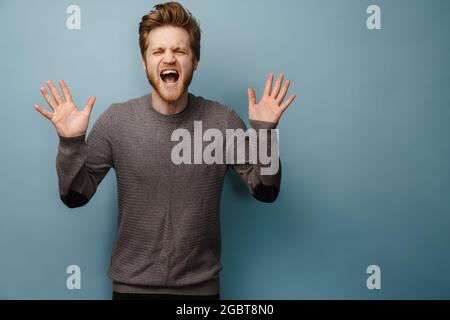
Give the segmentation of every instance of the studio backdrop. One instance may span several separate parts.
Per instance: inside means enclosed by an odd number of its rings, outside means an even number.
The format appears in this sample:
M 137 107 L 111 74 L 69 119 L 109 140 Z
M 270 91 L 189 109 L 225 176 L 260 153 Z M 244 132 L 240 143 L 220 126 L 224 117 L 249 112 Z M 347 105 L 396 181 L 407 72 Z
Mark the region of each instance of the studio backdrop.
M 199 19 L 202 28 L 201 59 L 189 92 L 230 106 L 247 122 L 247 87 L 254 87 L 259 98 L 269 72 L 284 72 L 297 98 L 284 114 L 278 126 L 282 174 L 281 192 L 275 203 L 264 203 L 254 200 L 237 174 L 231 171 L 227 175 L 221 199 L 222 244 L 221 299 L 373 299 L 450 298 L 450 59 L 450 2 L 445 0 L 372 0 L 282 0 L 235 0 L 219 1 L 193 0 L 180 2 Z M 66 80 L 79 109 L 92 94 L 98 97 L 92 112 L 88 133 L 100 114 L 112 104 L 148 94 L 151 90 L 142 67 L 138 41 L 138 22 L 158 2 L 103 0 L 24 1 L 0 0 L 0 90 L 1 112 L 0 139 L 0 299 L 111 299 L 111 281 L 107 275 L 117 224 L 117 190 L 114 170 L 110 170 L 90 202 L 83 207 L 70 209 L 59 199 L 55 160 L 59 140 L 54 127 L 33 109 L 33 104 L 47 105 L 38 89 L 48 80 Z M 70 285 L 74 272 L 80 276 L 79 287 Z

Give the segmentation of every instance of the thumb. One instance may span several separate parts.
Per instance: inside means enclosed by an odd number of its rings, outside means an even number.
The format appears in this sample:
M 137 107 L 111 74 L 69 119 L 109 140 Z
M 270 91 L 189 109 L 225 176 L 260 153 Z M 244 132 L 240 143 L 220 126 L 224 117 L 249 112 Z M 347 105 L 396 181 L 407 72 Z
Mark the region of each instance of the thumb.
M 88 113 L 89 116 L 91 112 L 96 99 L 96 97 L 94 96 L 90 96 L 88 100 L 83 111 L 87 113 Z
M 249 106 L 252 106 L 256 104 L 256 96 L 255 91 L 251 88 L 249 88 L 248 91 L 248 100 Z

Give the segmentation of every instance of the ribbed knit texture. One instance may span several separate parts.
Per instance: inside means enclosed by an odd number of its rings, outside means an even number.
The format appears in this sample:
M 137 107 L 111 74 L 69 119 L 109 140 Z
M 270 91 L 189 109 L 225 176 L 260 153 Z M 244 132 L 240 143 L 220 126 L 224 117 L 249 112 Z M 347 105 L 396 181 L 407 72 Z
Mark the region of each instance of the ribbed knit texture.
M 171 133 L 178 128 L 186 128 L 194 138 L 194 121 L 202 121 L 203 132 L 209 128 L 219 129 L 226 138 L 225 129 L 245 128 L 244 123 L 233 110 L 214 101 L 190 94 L 188 106 L 180 113 L 172 116 L 159 114 L 151 105 L 151 93 L 141 97 L 112 105 L 99 116 L 86 139 L 86 135 L 75 137 L 60 137 L 56 161 L 60 198 L 67 206 L 73 208 L 85 205 L 94 195 L 98 186 L 110 169 L 115 168 L 118 189 L 118 227 L 108 274 L 113 281 L 113 289 L 119 292 L 212 295 L 220 292 L 219 274 L 221 270 L 220 197 L 225 175 L 229 166 L 237 171 L 248 186 L 255 198 L 267 202 L 273 202 L 280 191 L 281 167 L 277 174 L 270 176 L 260 176 L 260 165 L 247 163 L 230 165 L 224 164 L 187 164 L 175 165 L 171 160 L 171 149 L 179 142 L 171 141 Z M 258 121 L 250 121 L 252 128 L 275 128 L 274 124 Z M 203 142 L 204 148 L 211 142 Z M 270 134 L 266 143 L 270 145 Z

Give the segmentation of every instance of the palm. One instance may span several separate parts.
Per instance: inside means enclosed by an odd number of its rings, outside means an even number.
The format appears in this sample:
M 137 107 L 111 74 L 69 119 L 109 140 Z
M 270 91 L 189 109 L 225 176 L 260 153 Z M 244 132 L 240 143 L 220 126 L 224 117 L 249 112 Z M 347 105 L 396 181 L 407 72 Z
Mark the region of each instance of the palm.
M 41 92 L 49 105 L 53 112 L 49 112 L 40 105 L 34 105 L 35 109 L 52 122 L 60 136 L 67 137 L 71 137 L 83 135 L 87 129 L 92 108 L 95 101 L 95 97 L 90 97 L 84 109 L 81 111 L 75 106 L 69 90 L 64 81 L 60 80 L 60 84 L 64 95 L 65 100 L 62 99 L 58 91 L 51 81 L 46 81 L 53 95 L 52 97 L 45 88 L 41 86 Z
M 51 121 L 61 136 L 70 136 L 81 135 L 85 131 L 88 126 L 89 120 L 89 115 L 85 112 L 79 111 L 72 101 L 61 105 L 57 107 L 52 116 Z
M 267 79 L 263 95 L 259 102 L 256 104 L 256 96 L 253 89 L 248 89 L 249 107 L 249 119 L 263 121 L 274 123 L 278 122 L 282 114 L 293 101 L 295 99 L 295 95 L 291 95 L 283 104 L 283 101 L 287 93 L 291 81 L 287 80 L 282 87 L 283 76 L 281 73 L 276 82 L 272 91 L 273 76 L 272 72 Z

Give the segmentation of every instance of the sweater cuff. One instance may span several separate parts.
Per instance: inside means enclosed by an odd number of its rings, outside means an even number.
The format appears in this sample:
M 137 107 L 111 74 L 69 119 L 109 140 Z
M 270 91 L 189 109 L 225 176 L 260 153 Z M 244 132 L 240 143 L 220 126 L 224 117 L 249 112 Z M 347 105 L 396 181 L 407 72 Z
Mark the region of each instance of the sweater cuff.
M 249 121 L 252 128 L 256 130 L 263 129 L 267 129 L 267 130 L 276 128 L 278 123 L 274 123 L 265 121 L 255 120 L 250 119 Z
M 67 137 L 61 136 L 58 134 L 59 139 L 60 143 L 65 144 L 70 144 L 82 142 L 85 142 L 86 134 L 84 134 L 77 136 L 71 137 Z

